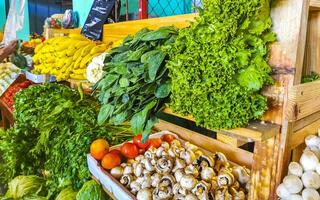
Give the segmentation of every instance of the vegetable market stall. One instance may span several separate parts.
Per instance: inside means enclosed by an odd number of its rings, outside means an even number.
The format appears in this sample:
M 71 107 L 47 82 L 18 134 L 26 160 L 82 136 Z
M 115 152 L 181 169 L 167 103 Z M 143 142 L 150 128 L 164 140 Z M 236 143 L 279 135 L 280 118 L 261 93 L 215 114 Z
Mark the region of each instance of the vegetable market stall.
M 271 168 L 260 165 L 261 169 L 267 169 L 263 172 L 257 172 L 256 180 L 263 175 L 270 173 L 273 177 L 267 181 L 256 181 L 265 185 L 271 196 L 275 194 L 274 190 L 276 185 L 278 185 L 284 173 L 281 173 L 286 167 L 289 158 L 288 154 L 290 150 L 287 146 L 288 139 L 295 135 L 292 130 L 300 130 L 304 135 L 314 133 L 319 126 L 313 122 L 319 119 L 319 113 L 314 114 L 317 110 L 313 103 L 309 102 L 310 99 L 315 99 L 319 95 L 312 92 L 307 93 L 306 98 L 300 101 L 306 102 L 308 113 L 301 116 L 298 122 L 294 125 L 291 119 L 286 117 L 288 112 L 292 112 L 296 113 L 297 108 L 287 109 L 291 104 L 292 98 L 297 98 L 292 93 L 300 94 L 301 90 L 295 89 L 301 87 L 316 88 L 317 83 L 312 83 L 311 85 L 295 86 L 300 84 L 303 67 L 305 44 L 307 37 L 307 23 L 309 11 L 309 1 L 297 1 L 293 2 L 283 1 L 272 3 L 271 15 L 273 20 L 273 30 L 277 35 L 278 41 L 271 45 L 271 51 L 269 63 L 273 69 L 273 77 L 276 81 L 276 85 L 265 87 L 263 94 L 268 97 L 269 105 L 269 109 L 262 119 L 279 125 L 281 128 L 280 135 L 277 128 L 270 128 L 272 134 L 260 134 L 265 131 L 259 129 L 254 132 L 259 134 L 252 134 L 252 128 L 248 128 L 224 131 L 218 130 L 218 139 L 219 139 L 236 147 L 249 141 L 255 141 L 255 155 L 261 155 L 265 152 L 263 159 L 268 159 L 270 154 L 274 156 L 274 163 L 270 164 Z M 177 23 L 179 27 L 183 27 L 188 26 L 188 23 L 184 24 L 177 16 L 174 18 L 164 18 L 160 21 L 156 19 L 152 20 L 144 20 L 106 25 L 104 28 L 108 34 L 104 36 L 104 40 L 122 39 L 129 33 L 133 34 L 143 27 L 157 28 L 158 25 L 171 25 Z M 311 10 L 317 10 L 317 1 L 311 1 Z M 192 20 L 196 14 L 181 16 L 181 18 Z M 129 25 L 133 25 L 129 27 L 140 27 L 135 30 L 125 29 Z M 173 115 L 177 115 L 167 108 L 164 112 Z M 302 143 L 302 137 L 296 137 L 295 141 Z M 126 30 L 124 33 L 116 34 L 118 28 L 121 30 Z M 250 197 L 253 199 L 258 196 L 262 199 L 267 197 L 263 197 L 256 194 Z M 256 162 L 266 163 L 261 160 L 256 156 Z M 266 190 L 260 188 L 261 193 L 267 194 Z M 186 117 L 190 121 L 194 121 L 194 118 Z M 283 19 L 290 18 L 290 23 Z M 313 59 L 315 56 L 309 55 Z M 293 125 L 297 128 L 292 129 Z M 314 97 L 310 97 L 311 93 Z M 275 125 L 271 124 L 271 127 Z M 270 198 L 276 198 L 275 196 Z

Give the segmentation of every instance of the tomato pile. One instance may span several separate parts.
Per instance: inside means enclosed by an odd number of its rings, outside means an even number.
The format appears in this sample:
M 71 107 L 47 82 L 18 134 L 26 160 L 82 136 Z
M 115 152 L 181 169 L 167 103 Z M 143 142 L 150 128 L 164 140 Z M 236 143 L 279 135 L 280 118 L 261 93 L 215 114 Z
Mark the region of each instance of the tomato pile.
M 26 81 L 19 83 L 17 83 L 9 87 L 2 98 L 2 100 L 8 107 L 11 111 L 13 111 L 14 99 L 15 94 L 21 90 L 27 88 L 31 85 L 31 82 L 27 80 Z
M 152 138 L 148 139 L 145 143 L 143 143 L 141 133 L 133 138 L 133 142 L 127 142 L 121 145 L 120 149 L 114 149 L 109 152 L 109 145 L 106 140 L 102 139 L 98 139 L 93 142 L 90 147 L 90 152 L 91 156 L 95 158 L 96 160 L 101 161 L 101 165 L 104 169 L 109 170 L 120 165 L 123 162 L 128 159 L 133 159 L 139 155 L 142 154 L 151 147 L 157 148 L 161 147 L 162 141 L 168 142 L 169 144 L 176 138 L 172 135 L 168 134 L 163 135 L 162 138 Z

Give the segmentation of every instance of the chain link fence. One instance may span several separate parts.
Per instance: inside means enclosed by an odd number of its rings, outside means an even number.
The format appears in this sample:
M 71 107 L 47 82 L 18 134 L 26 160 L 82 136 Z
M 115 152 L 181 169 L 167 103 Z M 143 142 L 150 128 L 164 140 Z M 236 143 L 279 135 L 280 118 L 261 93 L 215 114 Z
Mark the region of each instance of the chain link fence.
M 188 14 L 193 12 L 197 12 L 196 6 L 197 7 L 201 7 L 202 5 L 202 0 L 148 0 L 148 17 L 151 18 L 157 17 L 170 16 L 184 14 Z

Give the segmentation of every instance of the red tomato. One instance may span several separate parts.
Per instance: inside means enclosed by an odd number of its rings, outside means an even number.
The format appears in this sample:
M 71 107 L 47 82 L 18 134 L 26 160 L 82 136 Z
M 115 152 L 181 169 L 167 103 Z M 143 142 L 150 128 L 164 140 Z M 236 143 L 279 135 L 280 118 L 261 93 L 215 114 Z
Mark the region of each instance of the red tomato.
M 123 156 L 120 150 L 118 149 L 114 149 L 112 150 L 108 153 L 112 153 L 120 156 L 121 158 Z
M 139 152 L 139 150 L 137 146 L 135 144 L 131 143 L 124 143 L 121 147 L 121 153 L 127 158 L 133 159 L 134 158 L 137 156 L 138 156 Z
M 150 141 L 149 149 L 150 147 L 159 148 L 161 146 L 162 140 L 159 138 L 153 138 L 149 139 Z
M 164 134 L 161 138 L 162 140 L 170 144 L 171 144 L 171 142 L 175 139 L 176 139 L 173 135 L 169 134 Z
M 133 138 L 133 143 L 138 146 L 138 147 L 142 149 L 146 149 L 150 144 L 150 142 L 148 139 L 144 144 L 142 141 L 142 135 L 140 134 L 136 136 Z

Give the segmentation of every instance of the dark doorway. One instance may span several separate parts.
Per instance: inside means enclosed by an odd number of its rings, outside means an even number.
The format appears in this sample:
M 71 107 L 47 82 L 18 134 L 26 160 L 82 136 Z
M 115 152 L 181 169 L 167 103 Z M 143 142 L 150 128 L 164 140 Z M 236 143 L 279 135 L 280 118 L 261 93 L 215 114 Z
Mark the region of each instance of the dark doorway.
M 41 34 L 43 33 L 43 28 L 44 22 L 47 17 L 49 17 L 54 14 L 59 14 L 64 13 L 66 9 L 72 9 L 72 0 L 28 0 L 29 17 L 30 23 L 30 33 L 34 33 L 35 32 Z

